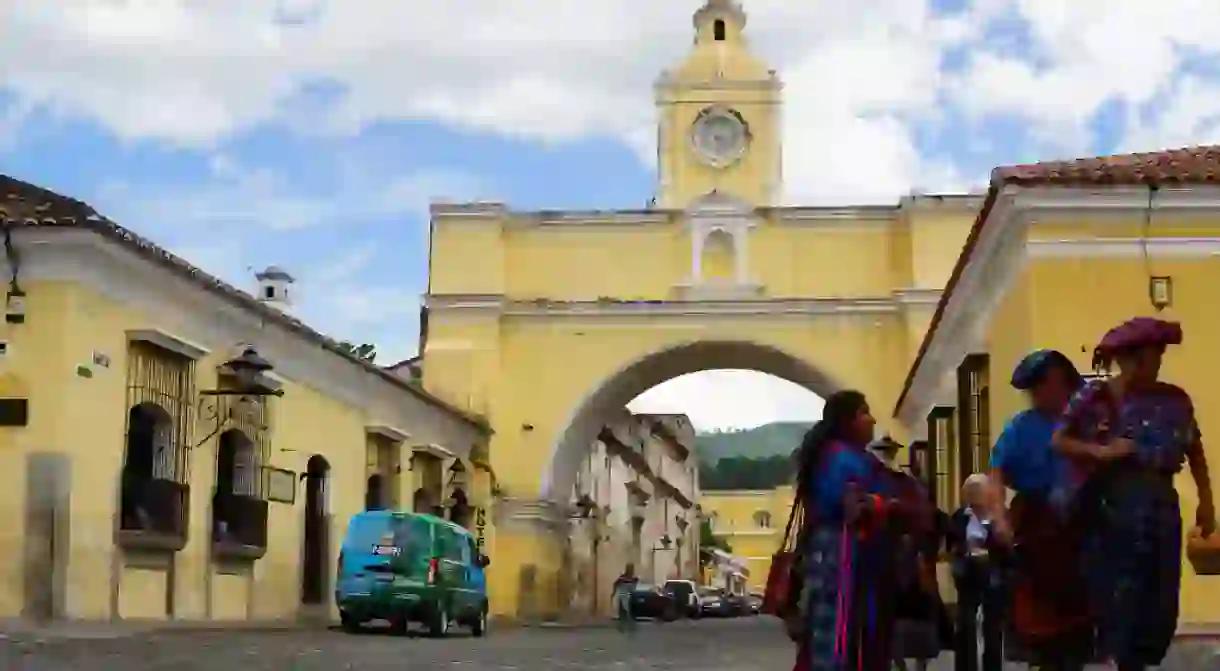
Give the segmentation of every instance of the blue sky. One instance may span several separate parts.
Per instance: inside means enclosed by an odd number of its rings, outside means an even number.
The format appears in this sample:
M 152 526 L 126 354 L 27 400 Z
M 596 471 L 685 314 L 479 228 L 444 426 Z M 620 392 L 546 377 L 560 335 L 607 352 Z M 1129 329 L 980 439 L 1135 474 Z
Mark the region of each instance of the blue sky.
M 275 263 L 300 277 L 301 316 L 335 337 L 376 342 L 387 360 L 412 354 L 426 266 L 427 203 L 431 200 L 497 199 L 519 208 L 640 208 L 653 194 L 651 79 L 676 61 L 690 44 L 690 15 L 701 1 L 593 0 L 452 0 L 446 3 L 402 3 L 391 0 L 221 0 L 212 3 L 45 0 L 0 6 L 0 171 L 85 200 L 106 214 L 238 285 L 250 286 L 252 270 Z M 1103 14 L 1057 0 L 863 0 L 858 3 L 745 1 L 752 47 L 777 68 L 786 81 L 785 172 L 788 201 L 807 203 L 887 202 L 911 190 L 954 191 L 978 187 L 995 164 L 1216 142 L 1220 123 L 1220 9 L 1185 0 L 1107 2 Z M 688 410 L 704 426 L 816 417 L 821 405 L 789 385 L 719 374 L 678 381 L 649 396 L 649 409 Z M 759 402 L 742 407 L 740 384 L 755 385 Z

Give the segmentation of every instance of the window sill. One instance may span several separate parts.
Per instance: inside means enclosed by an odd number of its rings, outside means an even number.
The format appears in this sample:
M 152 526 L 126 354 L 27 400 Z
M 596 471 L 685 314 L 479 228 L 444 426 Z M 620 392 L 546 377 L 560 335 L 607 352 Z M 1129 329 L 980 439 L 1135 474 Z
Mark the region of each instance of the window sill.
M 213 557 L 223 561 L 255 561 L 265 556 L 267 550 L 265 546 L 246 545 L 233 541 L 213 541 Z
M 119 530 L 116 535 L 116 544 L 124 549 L 131 550 L 168 552 L 173 553 L 181 550 L 185 547 L 187 540 L 185 535 L 143 530 Z

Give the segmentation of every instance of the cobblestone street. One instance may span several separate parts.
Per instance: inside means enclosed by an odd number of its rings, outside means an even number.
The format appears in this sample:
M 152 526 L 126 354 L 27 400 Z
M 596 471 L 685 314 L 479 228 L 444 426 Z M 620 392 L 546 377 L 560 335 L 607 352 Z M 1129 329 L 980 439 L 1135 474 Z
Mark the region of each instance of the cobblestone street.
M 562 669 L 748 671 L 788 671 L 792 664 L 792 649 L 775 621 L 766 617 L 716 621 L 683 622 L 661 625 L 645 622 L 631 639 L 607 628 L 579 629 L 522 629 L 498 631 L 483 640 L 461 636 L 443 640 L 395 637 L 377 632 L 353 636 L 334 631 L 234 632 L 171 632 L 152 634 L 96 636 L 87 639 L 62 636 L 14 635 L 0 641 L 0 669 L 7 671 L 138 671 L 150 670 L 197 671 L 336 671 L 340 669 L 431 669 L 548 671 Z M 1164 671 L 1192 671 L 1216 668 L 1215 646 L 1184 644 Z M 939 671 L 953 668 L 947 655 L 934 667 Z

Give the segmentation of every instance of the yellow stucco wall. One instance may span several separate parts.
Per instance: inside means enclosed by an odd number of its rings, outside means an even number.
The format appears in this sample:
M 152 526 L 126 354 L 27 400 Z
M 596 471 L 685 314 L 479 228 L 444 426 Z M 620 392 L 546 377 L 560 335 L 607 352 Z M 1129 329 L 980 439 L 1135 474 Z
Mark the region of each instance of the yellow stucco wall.
M 1157 252 L 1158 247 L 1176 240 L 1201 247 L 1214 245 L 1220 234 L 1220 216 L 1211 223 L 1196 216 L 1181 221 L 1161 214 L 1151 232 L 1144 230 L 1139 211 L 1126 218 L 1107 217 L 1044 218 L 1029 234 L 1033 241 L 1069 241 L 1101 247 L 1107 244 L 1125 246 L 1126 252 L 1084 252 L 1068 258 L 1030 258 L 1004 295 L 987 328 L 987 349 L 991 362 L 991 419 L 993 439 L 1011 414 L 1026 406 L 1023 396 L 1009 386 L 1010 372 L 1020 358 L 1031 350 L 1046 347 L 1058 349 L 1071 358 L 1082 372 L 1089 372 L 1093 347 L 1108 329 L 1132 316 L 1157 314 L 1148 299 L 1148 275 L 1171 276 L 1173 281 L 1173 305 L 1158 316 L 1182 322 L 1185 332 L 1185 344 L 1168 350 L 1161 378 L 1184 387 L 1193 397 L 1205 438 L 1217 430 L 1214 408 L 1220 407 L 1220 388 L 1215 384 L 1220 368 L 1210 344 L 1220 338 L 1220 313 L 1215 308 L 1216 287 L 1220 286 L 1220 266 L 1210 254 L 1196 251 Z M 1183 562 L 1182 625 L 1213 625 L 1220 621 L 1220 578 L 1196 576 L 1188 563 Z M 1197 495 L 1192 479 L 1186 471 L 1177 479 L 1187 531 L 1193 524 Z M 1220 475 L 1220 449 L 1214 441 L 1205 441 L 1214 482 Z M 1156 238 L 1147 259 L 1134 247 L 1142 235 Z
M 8 522 L 0 532 L 0 617 L 22 613 L 25 537 L 25 459 L 32 451 L 58 451 L 71 455 L 70 543 L 67 559 L 65 616 L 83 619 L 166 618 L 166 589 L 174 589 L 175 617 L 182 619 L 284 619 L 296 616 L 300 604 L 304 484 L 298 483 L 295 504 L 270 502 L 267 553 L 244 570 L 221 570 L 210 560 L 210 504 L 214 486 L 216 439 L 195 446 L 190 455 L 190 522 L 188 543 L 176 556 L 173 581 L 168 583 L 165 566 L 143 559 L 130 567 L 115 542 L 114 520 L 125 441 L 127 331 L 159 327 L 157 316 L 135 312 L 80 284 L 37 282 L 27 285 L 27 323 L 0 325 L 9 353 L 0 364 L 0 395 L 29 396 L 32 408 L 28 427 L 0 429 L 0 513 Z M 311 455 L 322 455 L 329 463 L 328 497 L 331 522 L 328 568 L 335 559 L 348 518 L 363 508 L 367 454 L 366 411 L 329 397 L 325 391 L 289 381 L 282 397 L 273 401 L 273 434 L 269 466 L 303 473 Z M 215 388 L 217 366 L 234 353 L 217 350 L 196 364 L 197 390 Z M 194 429 L 193 446 L 216 427 L 202 419 Z M 112 575 L 117 581 L 116 612 L 112 612 Z M 94 354 L 109 356 L 109 366 L 95 365 Z M 78 375 L 77 366 L 89 368 L 91 376 Z M 191 340 L 191 333 L 175 334 Z
M 703 492 L 699 500 L 704 515 L 711 518 L 714 535 L 728 542 L 731 554 L 744 560 L 749 572 L 746 585 L 752 591 L 761 593 L 764 589 L 772 557 L 782 544 L 784 530 L 794 498 L 793 487 L 782 486 L 772 490 L 732 490 Z M 761 527 L 759 523 L 765 514 L 769 526 Z

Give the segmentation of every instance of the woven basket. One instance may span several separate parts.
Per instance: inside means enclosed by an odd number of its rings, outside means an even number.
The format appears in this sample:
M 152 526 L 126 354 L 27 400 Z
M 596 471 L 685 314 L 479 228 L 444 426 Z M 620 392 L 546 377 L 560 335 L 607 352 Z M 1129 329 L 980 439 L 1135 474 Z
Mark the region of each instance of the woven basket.
M 1188 537 L 1186 550 L 1187 556 L 1197 575 L 1212 576 L 1220 575 L 1220 531 L 1204 538 L 1199 530 L 1195 528 Z

